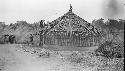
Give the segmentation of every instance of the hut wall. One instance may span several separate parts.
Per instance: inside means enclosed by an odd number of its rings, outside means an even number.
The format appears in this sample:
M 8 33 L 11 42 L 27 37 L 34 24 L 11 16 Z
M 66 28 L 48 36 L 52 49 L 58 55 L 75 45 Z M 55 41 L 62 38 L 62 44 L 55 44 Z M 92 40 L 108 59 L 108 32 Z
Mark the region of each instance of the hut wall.
M 49 45 L 53 45 L 66 46 L 70 46 L 83 47 L 89 47 L 96 46 L 98 42 L 97 42 L 98 40 L 96 39 L 98 38 L 93 36 L 86 38 L 81 37 L 83 36 L 75 36 L 73 35 L 69 36 L 65 31 L 63 34 L 61 33 L 47 34 L 49 35 L 44 36 L 44 44 Z

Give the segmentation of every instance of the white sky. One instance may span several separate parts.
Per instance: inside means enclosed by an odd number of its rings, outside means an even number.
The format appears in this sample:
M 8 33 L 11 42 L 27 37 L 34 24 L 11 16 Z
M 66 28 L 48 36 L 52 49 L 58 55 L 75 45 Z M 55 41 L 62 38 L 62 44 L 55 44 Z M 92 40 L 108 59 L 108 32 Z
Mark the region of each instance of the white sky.
M 0 21 L 2 22 L 11 23 L 15 23 L 17 21 L 22 21 L 20 20 L 26 21 L 30 23 L 37 22 L 41 20 L 41 19 L 45 19 L 47 22 L 47 20 L 51 21 L 57 18 L 65 13 L 69 10 L 69 4 L 71 3 L 73 7 L 73 12 L 80 16 L 81 17 L 89 22 L 90 22 L 95 19 L 97 19 L 103 17 L 104 17 L 102 13 L 104 6 L 106 6 L 106 0 L 4 0 L 0 0 Z M 123 0 L 119 0 L 120 2 L 120 4 L 125 3 L 125 1 Z M 124 13 L 123 12 L 122 17 L 125 17 Z M 120 10 L 123 11 L 125 10 L 125 9 L 125 8 L 121 8 L 124 9 L 124 10 Z M 121 6 L 121 7 L 125 7 L 125 6 Z M 110 0 L 107 0 L 108 1 Z

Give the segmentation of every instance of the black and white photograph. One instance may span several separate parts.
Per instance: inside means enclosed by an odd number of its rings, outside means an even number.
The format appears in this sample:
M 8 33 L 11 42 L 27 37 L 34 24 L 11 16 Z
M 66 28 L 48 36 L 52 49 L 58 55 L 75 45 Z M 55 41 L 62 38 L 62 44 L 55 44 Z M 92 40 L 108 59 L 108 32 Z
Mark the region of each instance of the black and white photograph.
M 125 0 L 0 0 L 0 71 L 124 71 L 124 34 L 125 14 Z

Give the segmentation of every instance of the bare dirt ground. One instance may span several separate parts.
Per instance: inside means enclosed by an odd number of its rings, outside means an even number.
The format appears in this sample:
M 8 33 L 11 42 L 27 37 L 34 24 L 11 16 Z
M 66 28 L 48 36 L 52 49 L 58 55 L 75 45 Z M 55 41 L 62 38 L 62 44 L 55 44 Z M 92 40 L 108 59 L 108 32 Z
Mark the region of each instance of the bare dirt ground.
M 91 54 L 87 54 L 89 55 L 88 57 L 86 54 L 82 55 L 82 58 L 80 59 L 77 58 L 81 58 L 76 56 L 71 57 L 70 55 L 72 54 L 73 50 L 69 51 L 51 51 L 43 49 L 41 49 L 37 47 L 33 47 L 21 45 L 15 45 L 17 44 L 12 45 L 8 44 L 9 45 L 5 44 L 7 45 L 0 45 L 0 71 L 124 71 L 120 69 L 118 69 L 120 70 L 116 69 L 116 65 L 118 64 L 113 64 L 114 63 L 112 62 L 117 62 L 118 60 L 119 59 L 115 59 L 115 61 L 110 60 L 109 65 L 108 62 L 105 61 L 108 60 L 104 58 L 100 58 L 103 59 L 99 61 L 97 58 L 98 57 L 91 56 L 94 58 L 88 58 L 92 55 Z M 51 55 L 46 55 L 48 54 L 43 51 L 49 52 L 50 54 Z M 81 60 L 83 61 L 80 63 L 76 61 L 78 61 Z M 114 67 L 114 69 L 109 68 L 107 67 Z M 91 60 L 89 61 L 84 61 L 86 60 Z M 80 49 L 81 48 L 77 49 L 80 50 Z M 107 64 L 107 65 L 105 64 L 106 62 Z M 99 68 L 102 67 L 101 69 Z M 102 66 L 101 64 L 102 62 Z M 111 66 L 109 66 L 110 64 Z M 111 65 L 115 65 L 113 66 Z M 111 70 L 108 70 L 109 69 Z
M 38 57 L 35 55 L 33 55 L 29 53 L 25 52 L 20 48 L 19 47 L 18 49 L 19 45 L 1 45 L 0 48 L 0 56 L 2 61 L 3 59 L 3 63 L 1 65 L 1 70 L 4 71 L 51 71 L 55 65 L 60 63 L 60 61 L 58 60 L 53 59 L 55 58 L 48 58 L 50 59 L 44 58 L 46 59 L 42 58 L 44 59 Z

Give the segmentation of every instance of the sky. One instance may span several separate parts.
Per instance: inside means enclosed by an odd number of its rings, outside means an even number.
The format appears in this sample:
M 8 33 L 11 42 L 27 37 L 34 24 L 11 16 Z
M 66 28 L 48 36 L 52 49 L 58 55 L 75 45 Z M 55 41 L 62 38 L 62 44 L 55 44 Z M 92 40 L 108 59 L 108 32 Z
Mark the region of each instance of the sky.
M 125 5 L 122 4 L 125 4 L 125 0 L 0 0 L 0 22 L 5 22 L 6 24 L 15 23 L 17 21 L 26 21 L 30 23 L 38 22 L 38 21 L 42 20 L 42 19 L 47 21 L 51 21 L 61 16 L 66 13 L 69 9 L 69 5 L 72 4 L 73 10 L 74 13 L 78 15 L 82 18 L 89 22 L 90 22 L 95 19 L 104 18 L 124 18 L 125 20 Z

